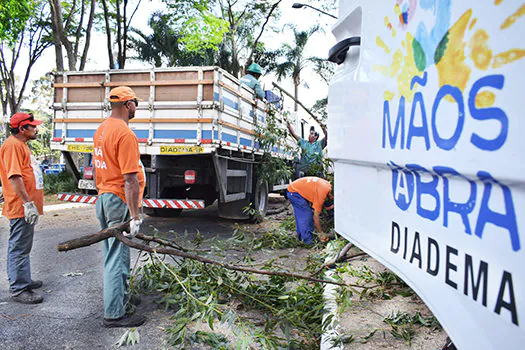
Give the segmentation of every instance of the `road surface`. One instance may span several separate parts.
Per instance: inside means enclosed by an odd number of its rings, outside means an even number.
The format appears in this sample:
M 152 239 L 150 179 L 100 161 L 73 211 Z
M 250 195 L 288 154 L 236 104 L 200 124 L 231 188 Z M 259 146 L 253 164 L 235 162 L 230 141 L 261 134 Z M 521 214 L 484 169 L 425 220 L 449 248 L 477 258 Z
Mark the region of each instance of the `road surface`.
M 86 207 L 48 212 L 41 217 L 36 229 L 31 259 L 33 279 L 43 280 L 44 286 L 37 291 L 44 296 L 44 303 L 36 305 L 24 305 L 9 301 L 6 268 L 7 245 L 9 232 L 8 221 L 4 218 L 0 219 L 0 349 L 110 349 L 124 333 L 125 329 L 107 329 L 102 326 L 103 314 L 102 281 L 102 243 L 72 251 L 59 253 L 56 249 L 57 243 L 88 234 L 96 233 L 99 229 L 93 206 Z M 198 230 L 201 235 L 226 237 L 232 234 L 234 222 L 217 218 L 217 208 L 213 206 L 198 213 L 194 211 L 185 211 L 180 218 L 146 218 L 145 225 L 152 224 L 162 232 L 175 231 L 181 233 L 186 232 L 192 237 Z M 169 314 L 158 309 L 156 305 L 144 299 L 138 310 L 148 318 L 147 323 L 140 328 L 140 344 L 133 349 L 166 349 L 166 335 L 163 328 L 169 325 Z M 138 253 L 133 250 L 132 265 Z

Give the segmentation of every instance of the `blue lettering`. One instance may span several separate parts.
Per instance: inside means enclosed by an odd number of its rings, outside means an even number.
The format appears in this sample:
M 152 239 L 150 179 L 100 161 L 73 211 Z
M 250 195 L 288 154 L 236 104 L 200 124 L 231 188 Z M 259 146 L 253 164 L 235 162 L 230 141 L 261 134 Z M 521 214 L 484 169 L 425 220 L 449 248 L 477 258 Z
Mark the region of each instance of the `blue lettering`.
M 440 211 L 440 196 L 437 188 L 439 180 L 438 176 L 433 174 L 423 167 L 419 165 L 415 164 L 407 164 L 406 167 L 412 171 L 415 175 L 416 179 L 417 197 L 417 213 L 422 217 L 434 221 L 439 217 Z M 435 202 L 435 207 L 431 210 L 423 208 L 421 199 L 423 195 L 427 195 L 433 198 Z M 426 173 L 432 175 L 432 181 L 428 182 L 423 182 L 421 179 L 421 173 Z
M 440 166 L 437 166 L 433 168 L 435 172 L 441 176 L 443 180 L 443 204 L 444 226 L 448 228 L 448 216 L 449 212 L 455 212 L 461 216 L 467 234 L 472 234 L 472 232 L 469 221 L 468 216 L 473 210 L 475 206 L 477 190 L 476 183 L 462 175 L 452 168 Z M 448 174 L 455 176 L 460 177 L 466 180 L 470 183 L 470 194 L 468 199 L 465 203 L 453 202 L 450 198 L 450 193 L 449 180 L 447 176 Z
M 497 226 L 508 230 L 510 237 L 512 247 L 514 251 L 518 251 L 521 247 L 513 201 L 511 192 L 508 186 L 502 184 L 496 180 L 487 172 L 479 171 L 478 174 L 479 179 L 485 183 L 482 200 L 475 231 L 475 235 L 482 239 L 484 228 L 487 223 L 491 223 Z M 492 211 L 489 207 L 489 201 L 492 191 L 492 185 L 494 184 L 499 185 L 503 191 L 505 208 L 506 213 L 503 214 Z
M 397 119 L 396 119 L 394 132 L 392 134 L 392 129 L 390 115 L 389 101 L 385 100 L 384 102 L 383 123 L 382 148 L 386 148 L 386 129 L 388 126 L 388 133 L 390 144 L 390 148 L 394 149 L 397 142 L 397 137 L 400 132 L 400 149 L 404 149 L 405 125 L 405 98 L 403 95 L 400 99 L 399 103 Z
M 405 211 L 409 208 L 413 198 L 414 190 L 414 178 L 413 174 L 409 171 L 398 166 L 392 162 L 388 165 L 392 170 L 392 191 L 394 200 L 396 204 L 401 210 Z
M 414 101 L 412 105 L 410 121 L 408 132 L 407 141 L 407 149 L 410 149 L 413 136 L 414 137 L 423 137 L 425 141 L 426 150 L 430 149 L 430 143 L 428 131 L 428 125 L 426 115 L 426 111 L 424 103 L 423 96 L 421 92 L 417 92 L 414 97 Z M 412 79 L 410 87 L 411 91 L 416 83 L 423 87 L 426 85 L 428 76 L 427 72 L 425 70 L 423 77 L 415 76 Z M 422 126 L 417 128 L 414 124 L 416 106 L 419 106 L 422 121 L 421 119 Z
M 443 85 L 438 92 L 432 108 L 432 130 L 434 141 L 439 148 L 446 150 L 451 150 L 456 146 L 463 128 L 465 119 L 464 110 L 464 104 L 462 94 L 460 89 L 456 87 L 448 85 Z M 458 106 L 458 118 L 456 128 L 453 135 L 448 139 L 441 138 L 438 132 L 436 123 L 437 117 L 437 110 L 442 99 L 448 95 L 454 98 Z
M 410 149 L 413 136 L 414 137 L 423 137 L 425 142 L 425 146 L 428 151 L 430 148 L 430 141 L 428 131 L 428 126 L 425 107 L 422 92 L 417 92 L 414 96 L 414 101 L 412 105 L 410 121 L 408 132 L 407 141 L 407 149 Z M 417 106 L 419 106 L 421 117 L 421 121 L 422 125 L 417 128 L 414 124 L 415 114 Z
M 412 204 L 414 196 L 417 196 L 416 212 L 418 216 L 428 220 L 435 221 L 439 218 L 441 205 L 441 194 L 443 199 L 443 227 L 449 227 L 449 212 L 457 213 L 461 218 L 467 234 L 472 235 L 472 231 L 469 218 L 476 206 L 477 192 L 477 183 L 484 187 L 477 216 L 474 233 L 478 237 L 482 239 L 486 224 L 492 224 L 508 231 L 512 248 L 515 252 L 521 249 L 521 245 L 512 195 L 510 188 L 496 180 L 488 172 L 482 171 L 477 172 L 480 183 L 469 179 L 452 168 L 441 166 L 434 166 L 433 172 L 417 164 L 408 164 L 404 167 L 398 165 L 391 161 L 388 165 L 392 172 L 392 191 L 394 202 L 399 209 L 407 211 Z M 470 188 L 467 200 L 463 202 L 453 201 L 450 197 L 451 190 L 450 185 L 450 178 L 459 181 L 468 181 Z M 504 212 L 496 212 L 490 208 L 489 204 L 495 207 L 495 199 L 491 199 L 493 187 L 502 188 Z M 435 201 L 433 208 L 424 208 L 422 199 L 425 195 Z M 425 182 L 420 178 L 422 173 L 430 174 L 433 180 Z M 443 182 L 442 190 L 439 182 L 441 178 Z
M 470 92 L 468 103 L 470 113 L 475 120 L 486 120 L 495 119 L 501 123 L 501 130 L 498 136 L 491 140 L 487 140 L 475 133 L 472 134 L 471 139 L 471 143 L 480 149 L 489 151 L 493 151 L 501 148 L 507 139 L 509 122 L 507 116 L 503 110 L 499 108 L 484 108 L 478 109 L 475 105 L 475 99 L 480 89 L 487 86 L 502 90 L 504 83 L 504 75 L 491 75 L 479 79 L 479 80 L 474 83 Z

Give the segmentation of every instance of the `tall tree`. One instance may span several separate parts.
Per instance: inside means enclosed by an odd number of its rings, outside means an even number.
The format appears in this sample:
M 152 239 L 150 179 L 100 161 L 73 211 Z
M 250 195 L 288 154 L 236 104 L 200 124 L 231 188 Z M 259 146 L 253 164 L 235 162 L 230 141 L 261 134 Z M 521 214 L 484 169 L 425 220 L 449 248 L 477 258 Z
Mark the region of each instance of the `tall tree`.
M 140 6 L 142 0 L 138 0 L 135 5 L 128 0 L 100 0 L 103 8 L 103 14 L 106 36 L 109 60 L 109 68 L 112 69 L 117 68 L 124 69 L 126 64 L 129 35 L 132 21 Z M 117 49 L 115 61 L 115 54 L 113 51 L 113 44 L 116 43 Z M 115 34 L 115 41 L 111 38 Z M 131 11 L 130 15 L 127 14 Z
M 268 29 L 273 19 L 279 15 L 278 7 L 282 0 L 261 0 L 257 1 L 243 0 L 214 0 L 210 1 L 198 0 L 162 0 L 174 11 L 179 11 L 182 20 L 186 23 L 213 23 L 218 30 L 211 30 L 215 49 L 219 50 L 218 55 L 221 66 L 235 76 L 239 76 L 242 72 L 242 66 L 252 61 L 260 48 L 260 39 L 264 31 Z M 199 48 L 202 43 L 202 38 L 209 37 L 210 27 L 202 25 L 186 26 L 190 31 L 185 33 L 183 39 L 197 44 L 188 46 L 188 50 L 192 47 Z M 206 42 L 211 43 L 207 38 Z
M 300 31 L 293 27 L 292 28 L 294 36 L 294 41 L 292 44 L 284 43 L 281 48 L 282 53 L 284 57 L 284 62 L 278 64 L 275 70 L 278 80 L 279 81 L 286 77 L 292 77 L 294 88 L 294 96 L 297 101 L 299 98 L 299 87 L 301 83 L 301 73 L 314 59 L 314 58 L 306 56 L 305 51 L 309 38 L 310 40 L 311 35 L 320 30 L 319 26 L 315 26 L 306 31 Z M 294 111 L 298 111 L 298 105 L 295 101 L 294 107 Z
M 4 0 L 0 2 L 0 41 L 12 44 L 18 37 L 20 32 L 24 31 L 26 25 L 26 21 L 33 15 L 36 4 L 33 0 Z
M 3 32 L 5 39 L 0 44 L 0 75 L 1 79 L 0 90 L 0 97 L 3 113 L 6 116 L 19 111 L 30 74 L 34 65 L 48 47 L 52 45 L 51 33 L 49 31 L 49 12 L 45 1 L 34 1 L 24 3 L 30 4 L 29 11 L 26 6 L 23 11 L 23 25 L 19 23 L 9 26 L 9 30 Z M 25 72 L 20 80 L 16 75 L 15 71 L 22 54 L 27 55 L 25 65 Z M 20 7 L 15 5 L 15 9 Z
M 63 52 L 61 47 L 65 48 L 68 62 L 68 70 L 73 71 L 80 70 L 84 70 L 87 59 L 90 44 L 92 27 L 93 27 L 96 5 L 96 0 L 74 0 L 70 2 L 58 0 L 48 0 L 51 8 L 51 22 L 53 30 L 53 40 L 55 47 L 56 61 L 57 71 L 64 71 Z M 80 48 L 82 42 L 84 46 L 81 54 Z
M 170 14 L 165 14 L 161 12 L 156 12 L 151 15 L 148 23 L 152 33 L 148 35 L 136 28 L 130 28 L 135 35 L 130 37 L 130 45 L 137 53 L 136 59 L 149 62 L 156 67 L 166 66 L 170 67 L 175 66 L 183 66 L 192 65 L 196 66 L 207 65 L 213 65 L 216 63 L 215 50 L 209 47 L 199 51 L 187 50 L 185 42 L 182 39 L 183 36 L 180 22 L 173 22 L 173 16 Z

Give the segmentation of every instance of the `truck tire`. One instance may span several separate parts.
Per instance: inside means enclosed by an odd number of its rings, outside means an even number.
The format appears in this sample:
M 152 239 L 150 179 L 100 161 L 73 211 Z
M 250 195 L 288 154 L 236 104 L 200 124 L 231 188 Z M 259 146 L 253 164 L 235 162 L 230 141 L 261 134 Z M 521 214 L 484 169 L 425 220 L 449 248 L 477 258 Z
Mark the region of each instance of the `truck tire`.
M 268 207 L 268 202 L 269 186 L 267 181 L 263 180 L 257 180 L 254 191 L 253 195 L 252 206 L 259 214 L 253 215 L 249 218 L 253 222 L 260 222 L 265 217 Z
M 261 222 L 265 215 L 268 207 L 268 197 L 269 187 L 267 181 L 258 180 L 255 185 L 252 194 L 247 198 L 240 200 L 224 203 L 219 202 L 218 205 L 219 217 L 227 219 L 244 220 L 248 220 L 252 222 Z M 248 206 L 256 212 L 252 214 L 252 210 L 247 211 Z

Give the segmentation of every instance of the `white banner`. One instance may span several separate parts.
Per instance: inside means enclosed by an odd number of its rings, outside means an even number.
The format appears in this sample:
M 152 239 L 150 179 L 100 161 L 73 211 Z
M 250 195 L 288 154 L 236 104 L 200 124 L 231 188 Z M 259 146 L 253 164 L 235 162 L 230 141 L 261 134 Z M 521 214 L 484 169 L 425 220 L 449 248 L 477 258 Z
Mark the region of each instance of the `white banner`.
M 339 18 L 333 30 L 338 43 L 350 37 L 361 37 L 361 45 L 350 47 L 345 60 L 338 69 L 329 89 L 329 155 L 335 162 L 335 208 L 336 230 L 400 275 L 422 298 L 436 316 L 459 349 L 523 349 L 525 342 L 525 240 L 523 233 L 525 216 L 525 125 L 523 85 L 525 81 L 525 17 L 525 4 L 517 1 L 433 0 L 364 1 L 341 0 Z

